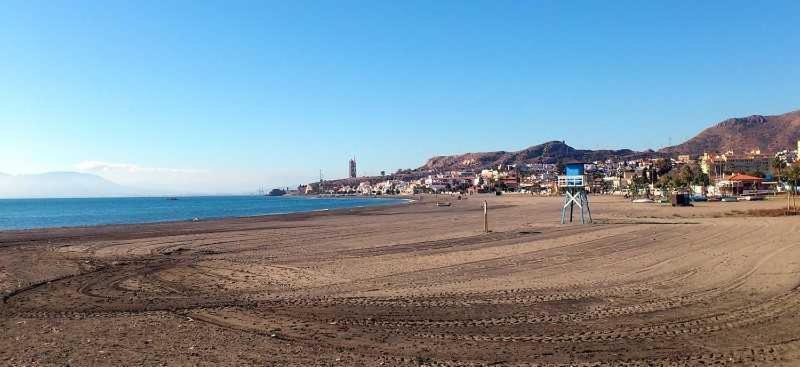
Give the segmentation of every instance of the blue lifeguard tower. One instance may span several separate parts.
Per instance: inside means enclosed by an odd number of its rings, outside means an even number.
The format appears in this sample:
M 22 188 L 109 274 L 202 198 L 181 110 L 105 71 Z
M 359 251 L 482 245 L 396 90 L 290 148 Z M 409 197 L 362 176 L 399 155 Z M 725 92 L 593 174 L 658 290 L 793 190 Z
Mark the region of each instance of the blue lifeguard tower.
M 573 218 L 574 206 L 577 205 L 580 210 L 580 217 L 582 225 L 586 223 L 585 215 L 588 215 L 588 223 L 592 223 L 592 218 L 585 186 L 588 180 L 585 174 L 583 162 L 573 162 L 565 165 L 565 175 L 559 176 L 558 181 L 559 189 L 564 189 L 565 195 L 564 203 L 561 214 L 561 224 L 567 224 L 567 209 L 569 209 L 569 223 L 573 222 Z

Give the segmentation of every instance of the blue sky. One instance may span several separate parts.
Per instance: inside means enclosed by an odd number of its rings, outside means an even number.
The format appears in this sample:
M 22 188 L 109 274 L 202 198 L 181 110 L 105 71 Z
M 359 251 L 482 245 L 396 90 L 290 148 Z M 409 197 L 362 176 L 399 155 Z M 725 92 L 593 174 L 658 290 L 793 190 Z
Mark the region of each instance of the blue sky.
M 754 114 L 775 114 L 799 109 L 800 2 L 792 1 L 474 1 L 319 1 L 253 2 L 109 1 L 6 1 L 0 14 L 0 172 L 18 174 L 60 170 L 89 169 L 124 183 L 198 191 L 230 192 L 303 182 L 316 178 L 321 167 L 329 178 L 347 175 L 347 159 L 355 155 L 364 174 L 419 166 L 430 156 L 471 151 L 514 150 L 549 140 L 565 140 L 575 148 L 656 148 L 679 142 L 724 118 Z

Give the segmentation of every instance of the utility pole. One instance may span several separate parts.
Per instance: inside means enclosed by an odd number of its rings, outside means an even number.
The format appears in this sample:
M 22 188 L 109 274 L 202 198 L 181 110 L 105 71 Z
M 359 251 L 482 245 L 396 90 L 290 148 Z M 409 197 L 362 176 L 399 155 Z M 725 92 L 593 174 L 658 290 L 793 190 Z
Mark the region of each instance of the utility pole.
M 484 221 L 484 231 L 485 233 L 489 233 L 488 218 L 488 203 L 485 199 L 483 203 Z

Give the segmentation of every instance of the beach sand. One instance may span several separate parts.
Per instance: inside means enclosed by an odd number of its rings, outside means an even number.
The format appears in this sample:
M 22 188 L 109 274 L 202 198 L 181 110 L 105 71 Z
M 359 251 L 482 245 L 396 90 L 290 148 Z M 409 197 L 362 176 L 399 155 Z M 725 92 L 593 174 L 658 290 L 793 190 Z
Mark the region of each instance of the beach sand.
M 630 203 L 619 198 L 590 196 L 594 225 L 559 225 L 561 198 L 481 195 L 452 201 L 451 207 L 436 207 L 433 196 L 412 204 L 315 213 L 208 221 L 0 232 L 0 291 L 4 296 L 0 311 L 0 365 L 61 365 L 146 366 L 171 365 L 362 366 L 451 366 L 624 365 L 629 366 L 800 365 L 800 293 L 800 217 L 752 217 L 750 210 L 783 208 L 785 201 L 701 203 L 689 208 Z M 483 199 L 489 202 L 490 233 L 483 233 Z

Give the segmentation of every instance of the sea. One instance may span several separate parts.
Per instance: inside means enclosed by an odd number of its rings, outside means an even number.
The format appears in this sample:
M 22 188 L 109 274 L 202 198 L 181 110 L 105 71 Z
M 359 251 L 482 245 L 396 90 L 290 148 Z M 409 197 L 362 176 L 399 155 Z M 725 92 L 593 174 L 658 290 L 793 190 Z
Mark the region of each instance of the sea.
M 60 227 L 92 226 L 96 225 L 144 223 L 192 220 L 196 218 L 201 220 L 308 212 L 401 203 L 406 200 L 393 198 L 352 198 L 308 197 L 286 196 L 275 197 L 261 196 L 199 196 L 174 198 L 154 197 L 94 198 L 0 199 L 0 230 L 15 230 Z

